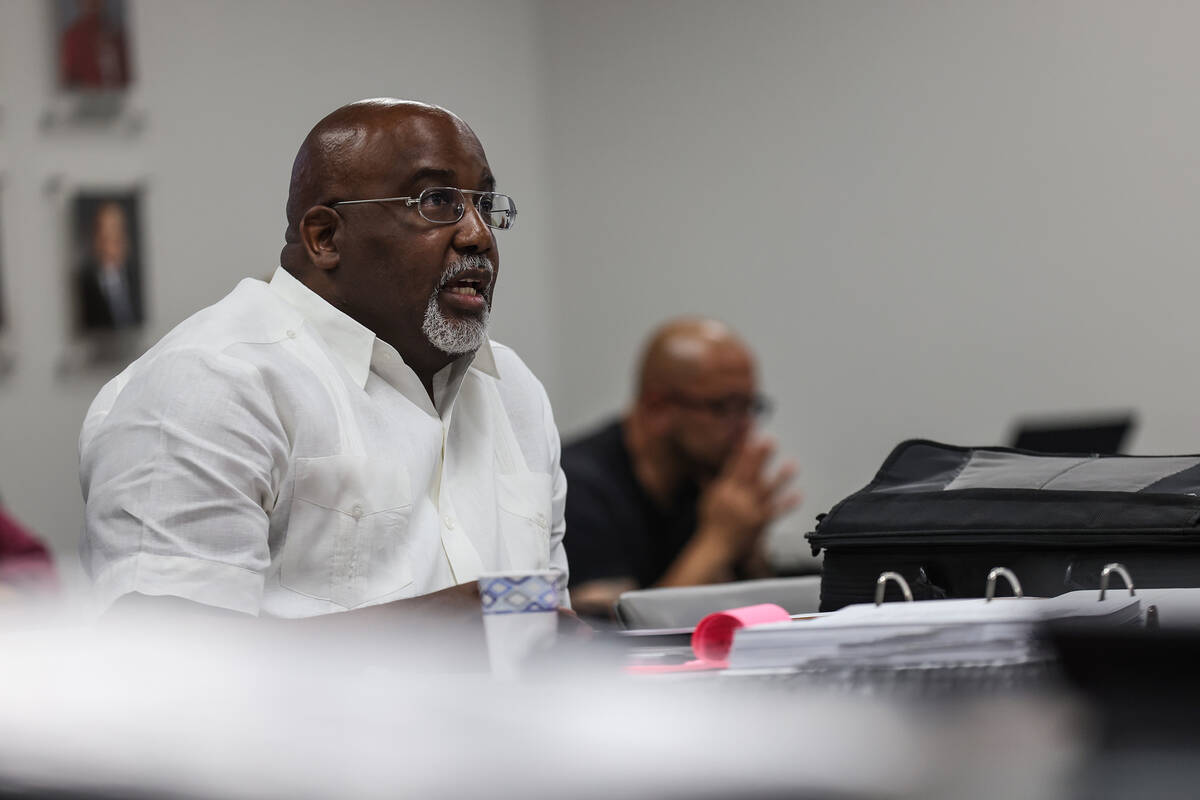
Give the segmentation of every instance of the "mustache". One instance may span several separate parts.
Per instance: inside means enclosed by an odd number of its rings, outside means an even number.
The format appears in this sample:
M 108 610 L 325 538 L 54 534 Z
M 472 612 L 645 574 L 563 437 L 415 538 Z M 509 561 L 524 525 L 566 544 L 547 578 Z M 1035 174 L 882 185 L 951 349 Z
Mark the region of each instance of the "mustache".
M 491 261 L 486 255 L 472 254 L 460 258 L 448 267 L 441 277 L 438 287 L 439 291 L 466 271 L 475 270 L 487 272 L 489 277 L 488 293 L 490 294 L 491 287 L 494 276 L 494 266 Z

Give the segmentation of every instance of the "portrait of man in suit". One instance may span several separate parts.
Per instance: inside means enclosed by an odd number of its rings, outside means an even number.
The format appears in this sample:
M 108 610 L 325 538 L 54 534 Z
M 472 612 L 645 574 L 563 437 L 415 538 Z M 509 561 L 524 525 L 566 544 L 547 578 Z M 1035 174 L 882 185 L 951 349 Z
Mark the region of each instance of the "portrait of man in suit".
M 4 278 L 3 274 L 4 270 L 3 249 L 4 242 L 3 235 L 3 212 L 2 203 L 0 203 L 0 333 L 6 328 L 6 302 L 4 290 Z
M 137 197 L 133 194 L 111 195 L 81 195 L 75 198 L 77 247 L 80 253 L 77 274 L 80 326 L 85 332 L 134 328 L 141 325 L 144 319 L 138 252 L 137 225 Z

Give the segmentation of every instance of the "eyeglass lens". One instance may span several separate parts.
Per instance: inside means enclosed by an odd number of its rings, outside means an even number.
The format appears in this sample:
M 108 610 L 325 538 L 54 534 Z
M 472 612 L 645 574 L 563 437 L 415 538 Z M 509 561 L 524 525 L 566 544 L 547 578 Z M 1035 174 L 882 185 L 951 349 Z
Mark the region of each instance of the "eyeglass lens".
M 769 399 L 762 395 L 757 395 L 750 397 L 730 397 L 713 401 L 711 407 L 714 412 L 722 416 L 744 416 L 763 417 L 770 413 L 771 405 Z
M 693 407 L 703 409 L 716 416 L 725 418 L 744 417 L 749 416 L 761 418 L 769 415 L 772 409 L 772 404 L 769 398 L 760 394 L 752 396 L 731 396 L 716 398 L 690 398 L 682 397 L 678 398 L 680 402 Z
M 445 187 L 434 187 L 423 190 L 419 196 L 418 210 L 422 217 L 431 222 L 440 223 L 453 223 L 459 221 L 465 212 L 466 198 L 460 189 Z M 489 192 L 470 193 L 475 206 L 484 222 L 492 228 L 503 229 L 511 228 L 515 219 L 516 209 L 512 198 L 506 195 Z

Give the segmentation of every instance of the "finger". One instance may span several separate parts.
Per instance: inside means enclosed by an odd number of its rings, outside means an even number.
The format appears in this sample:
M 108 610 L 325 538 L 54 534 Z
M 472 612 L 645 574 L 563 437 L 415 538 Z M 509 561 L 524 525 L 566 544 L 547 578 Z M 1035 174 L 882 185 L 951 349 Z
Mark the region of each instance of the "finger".
M 770 458 L 775 448 L 775 442 L 769 438 L 763 437 L 748 441 L 739 454 L 734 467 L 734 475 L 740 481 L 749 483 L 759 481 L 763 468 Z
M 798 464 L 793 460 L 789 459 L 782 464 L 776 472 L 773 478 L 767 482 L 766 489 L 767 496 L 773 495 L 790 482 L 795 477 L 799 470 Z
M 748 436 L 742 439 L 733 446 L 728 456 L 723 463 L 719 471 L 719 477 L 724 478 L 735 478 L 740 472 L 740 465 L 744 458 L 747 449 L 750 443 L 750 437 Z
M 799 506 L 803 499 L 803 493 L 798 490 L 793 490 L 777 498 L 771 505 L 771 509 L 770 514 L 772 520 L 790 512 Z

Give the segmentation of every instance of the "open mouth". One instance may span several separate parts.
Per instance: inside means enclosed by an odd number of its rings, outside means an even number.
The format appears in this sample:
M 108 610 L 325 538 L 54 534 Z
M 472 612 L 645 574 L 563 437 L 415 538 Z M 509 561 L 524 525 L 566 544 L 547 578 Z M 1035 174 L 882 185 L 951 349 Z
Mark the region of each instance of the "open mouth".
M 463 280 L 459 279 L 451 282 L 447 284 L 444 290 L 452 294 L 468 296 L 477 296 L 483 294 L 485 286 L 483 281 L 469 279 Z
M 444 284 L 439 291 L 444 306 L 456 311 L 475 314 L 485 311 L 488 306 L 492 281 L 491 270 L 470 268 L 460 272 Z

